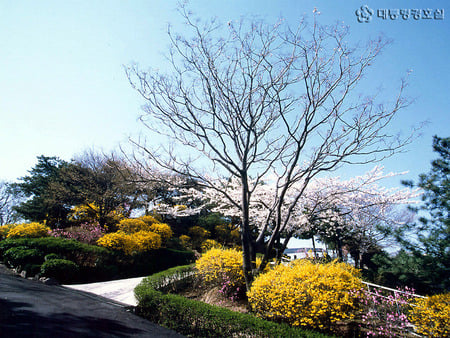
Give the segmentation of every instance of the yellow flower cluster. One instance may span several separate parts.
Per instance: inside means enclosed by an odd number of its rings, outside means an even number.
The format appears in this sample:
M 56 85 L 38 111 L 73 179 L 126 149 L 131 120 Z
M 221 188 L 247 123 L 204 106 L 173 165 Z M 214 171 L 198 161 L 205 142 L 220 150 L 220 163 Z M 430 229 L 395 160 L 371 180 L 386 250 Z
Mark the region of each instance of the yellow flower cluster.
M 196 268 L 205 281 L 214 285 L 222 285 L 227 282 L 229 289 L 234 290 L 245 287 L 245 280 L 242 268 L 243 266 L 243 259 L 242 252 L 235 249 L 226 249 L 212 248 L 212 249 L 203 254 L 196 262 Z M 257 257 L 256 262 L 257 267 L 261 263 L 261 259 Z
M 222 283 L 224 278 L 229 278 L 233 286 L 241 286 L 245 285 L 245 281 L 242 269 L 243 261 L 242 253 L 234 249 L 225 249 L 213 248 L 202 255 L 196 262 L 196 268 L 201 276 L 204 278 L 205 282 L 213 284 L 218 284 Z
M 34 238 L 40 237 L 44 237 L 48 236 L 51 229 L 43 224 L 36 222 L 31 222 L 33 223 L 28 223 L 8 225 L 4 226 L 8 231 L 6 237 L 7 238 L 33 237 Z
M 450 337 L 450 293 L 431 296 L 427 298 L 423 298 L 416 301 L 410 313 L 410 320 L 416 327 L 417 333 L 422 334 L 428 337 Z
M 18 225 L 19 224 L 5 224 L 7 225 L 0 226 L 0 239 L 5 239 L 7 236 L 10 230 Z
M 189 248 L 191 247 L 191 243 L 190 245 L 191 238 L 189 236 L 185 235 L 181 235 L 179 238 L 181 245 L 185 248 Z
M 248 295 L 249 302 L 253 310 L 261 317 L 273 320 L 285 322 L 293 326 L 299 326 L 322 329 L 330 328 L 331 324 L 344 319 L 353 317 L 357 309 L 357 301 L 355 291 L 361 289 L 363 285 L 357 270 L 344 263 L 333 262 L 325 264 L 316 264 L 308 260 L 298 260 L 290 265 L 279 265 L 272 270 L 256 278 Z
M 216 241 L 211 239 L 207 239 L 201 244 L 201 248 L 202 252 L 205 252 L 211 249 L 216 248 L 221 248 L 222 246 Z
M 132 234 L 128 234 L 121 231 L 117 231 L 119 232 L 109 233 L 98 239 L 97 244 L 104 247 L 114 250 L 123 251 L 124 253 L 129 255 L 135 252 L 139 252 L 144 251 L 157 249 L 161 247 L 161 237 L 157 234 L 147 231 L 139 231 Z
M 147 224 L 150 225 L 155 223 L 159 223 L 161 222 L 154 217 L 149 215 L 144 215 L 146 216 L 142 216 L 138 218 L 143 221 Z
M 173 232 L 169 225 L 168 225 L 164 223 L 155 223 L 150 226 L 150 231 L 155 233 L 161 236 L 162 240 L 164 241 L 172 237 L 173 236 Z
M 140 231 L 150 231 L 150 226 L 142 220 L 140 219 L 127 218 L 120 221 L 118 227 L 119 231 L 130 234 L 130 233 L 134 233 Z
M 119 223 L 117 232 L 107 234 L 100 238 L 97 242 L 98 245 L 115 250 L 122 251 L 127 254 L 131 254 L 135 252 L 139 252 L 158 249 L 161 247 L 163 242 L 171 237 L 173 233 L 170 227 L 166 224 L 161 223 L 151 216 L 145 216 L 138 218 L 130 218 L 121 220 Z

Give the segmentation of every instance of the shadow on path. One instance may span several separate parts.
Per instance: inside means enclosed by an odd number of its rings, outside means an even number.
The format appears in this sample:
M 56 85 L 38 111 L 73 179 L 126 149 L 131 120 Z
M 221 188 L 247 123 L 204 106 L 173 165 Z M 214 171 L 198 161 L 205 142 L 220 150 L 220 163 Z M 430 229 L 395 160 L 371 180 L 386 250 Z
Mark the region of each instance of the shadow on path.
M 101 297 L 75 290 L 71 290 L 58 286 L 45 285 L 39 282 L 28 280 L 6 273 L 0 269 L 0 337 L 128 337 L 183 337 L 175 332 L 161 327 L 135 315 L 122 306 Z

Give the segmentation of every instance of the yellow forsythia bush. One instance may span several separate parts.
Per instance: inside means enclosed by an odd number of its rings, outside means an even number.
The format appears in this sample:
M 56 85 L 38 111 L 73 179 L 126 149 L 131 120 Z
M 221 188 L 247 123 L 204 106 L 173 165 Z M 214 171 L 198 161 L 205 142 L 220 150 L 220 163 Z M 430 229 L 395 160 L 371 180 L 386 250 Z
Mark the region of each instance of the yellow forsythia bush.
M 300 326 L 312 328 L 329 329 L 334 322 L 353 317 L 357 309 L 357 298 L 356 294 L 363 286 L 357 270 L 344 263 L 333 262 L 325 264 L 316 264 L 308 260 L 298 260 L 289 265 L 279 265 L 272 270 L 257 277 L 254 281 L 248 295 L 249 303 L 254 311 L 261 317 L 271 320 L 285 322 L 293 326 Z
M 142 216 L 137 219 L 139 219 L 145 222 L 146 224 L 151 225 L 155 223 L 159 223 L 161 222 L 154 217 L 149 215 L 144 215 L 146 216 Z
M 429 297 L 416 300 L 416 301 L 410 313 L 410 322 L 416 326 L 416 332 L 424 335 L 428 337 L 450 337 L 450 293 L 440 294 Z
M 140 231 L 150 231 L 150 226 L 141 219 L 128 218 L 120 221 L 118 227 L 119 231 L 130 234 L 133 233 Z
M 135 233 L 131 235 L 130 235 L 136 243 L 138 250 L 138 251 L 142 251 L 155 250 L 160 248 L 162 243 L 162 240 L 160 235 L 156 233 L 148 231 L 139 231 Z
M 5 239 L 7 236 L 10 230 L 18 225 L 19 224 L 5 224 L 7 225 L 0 226 L 0 239 Z
M 155 223 L 150 226 L 150 231 L 160 235 L 163 241 L 164 241 L 172 237 L 173 236 L 173 232 L 169 225 L 168 225 L 164 223 Z
M 201 244 L 201 248 L 202 252 L 205 252 L 211 249 L 216 248 L 221 248 L 222 246 L 216 241 L 211 239 L 207 239 Z
M 8 233 L 6 237 L 9 238 L 32 237 L 35 238 L 40 237 L 44 237 L 48 236 L 51 229 L 43 224 L 36 222 L 28 223 L 19 224 L 11 228 Z
M 191 246 L 190 241 L 191 243 L 191 238 L 189 236 L 185 235 L 181 235 L 179 238 L 181 245 L 185 248 L 190 248 Z
M 202 255 L 196 262 L 196 268 L 199 274 L 207 284 L 221 287 L 223 292 L 228 295 L 233 294 L 245 292 L 245 280 L 242 268 L 243 266 L 243 259 L 242 252 L 235 249 L 225 249 L 213 248 Z M 261 264 L 261 259 L 257 258 L 256 265 Z
M 132 234 L 128 234 L 119 230 L 118 232 L 110 233 L 105 235 L 97 240 L 97 245 L 105 247 L 114 250 L 122 251 L 126 254 L 130 255 L 134 252 L 137 252 L 157 249 L 161 247 L 161 237 L 157 234 L 151 232 L 145 231 L 139 231 Z
M 131 236 L 123 232 L 117 231 L 119 232 L 110 233 L 103 236 L 97 240 L 97 245 L 110 249 L 115 250 L 122 251 L 126 254 L 130 254 L 137 249 L 136 244 L 133 240 Z

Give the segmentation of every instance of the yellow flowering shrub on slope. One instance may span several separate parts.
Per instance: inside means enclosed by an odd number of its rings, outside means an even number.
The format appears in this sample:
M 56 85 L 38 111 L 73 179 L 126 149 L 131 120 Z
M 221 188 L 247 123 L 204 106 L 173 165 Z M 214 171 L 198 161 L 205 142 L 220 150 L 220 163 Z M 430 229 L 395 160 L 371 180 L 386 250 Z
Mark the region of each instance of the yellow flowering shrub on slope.
M 235 249 L 228 249 L 212 248 L 212 249 L 203 254 L 196 262 L 196 268 L 199 274 L 207 284 L 221 287 L 222 292 L 227 295 L 237 295 L 245 291 L 245 282 L 244 275 L 242 270 L 243 262 L 242 252 Z M 256 259 L 256 265 L 261 264 L 261 259 Z
M 428 337 L 450 337 L 450 293 L 440 294 L 429 297 L 416 300 L 416 301 L 410 313 L 410 320 L 416 327 L 417 333 L 422 334 Z
M 8 231 L 7 238 L 13 238 L 30 237 L 34 238 L 43 237 L 49 236 L 49 232 L 51 229 L 43 224 L 36 222 L 28 223 L 19 224 L 13 227 Z
M 290 265 L 279 265 L 272 270 L 256 278 L 248 295 L 248 299 L 253 311 L 261 317 L 272 320 L 285 322 L 293 326 L 299 326 L 311 328 L 329 329 L 333 323 L 344 319 L 353 318 L 357 310 L 357 300 L 356 291 L 360 290 L 363 286 L 357 270 L 344 263 L 333 262 L 325 264 L 316 264 L 308 260 L 298 260 Z

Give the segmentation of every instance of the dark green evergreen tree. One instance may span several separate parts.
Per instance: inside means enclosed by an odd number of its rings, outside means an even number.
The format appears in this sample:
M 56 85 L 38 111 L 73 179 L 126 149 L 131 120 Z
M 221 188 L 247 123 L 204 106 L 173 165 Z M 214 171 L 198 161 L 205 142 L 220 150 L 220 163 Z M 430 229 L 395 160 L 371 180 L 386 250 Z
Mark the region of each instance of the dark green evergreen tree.
M 413 186 L 415 185 L 423 189 L 424 193 L 422 197 L 424 204 L 416 210 L 421 216 L 418 223 L 412 228 L 417 237 L 417 241 L 413 241 L 409 236 L 399 236 L 400 242 L 407 251 L 411 254 L 414 259 L 414 265 L 420 267 L 419 277 L 417 283 L 421 283 L 420 288 L 430 292 L 438 292 L 450 290 L 450 221 L 449 217 L 450 205 L 450 137 L 442 138 L 434 136 L 433 141 L 433 149 L 440 157 L 432 161 L 432 167 L 429 173 L 420 175 L 418 183 L 408 182 L 404 182 L 406 185 Z
M 38 161 L 34 168 L 29 171 L 29 176 L 22 177 L 20 182 L 13 185 L 17 192 L 22 194 L 28 199 L 15 207 L 16 212 L 25 219 L 32 221 L 43 222 L 52 227 L 64 226 L 70 209 L 70 205 L 68 205 L 67 200 L 62 200 L 56 197 L 52 188 L 53 187 L 60 184 L 61 178 L 60 174 L 62 169 L 70 164 L 56 157 L 47 157 L 42 155 L 37 158 Z

